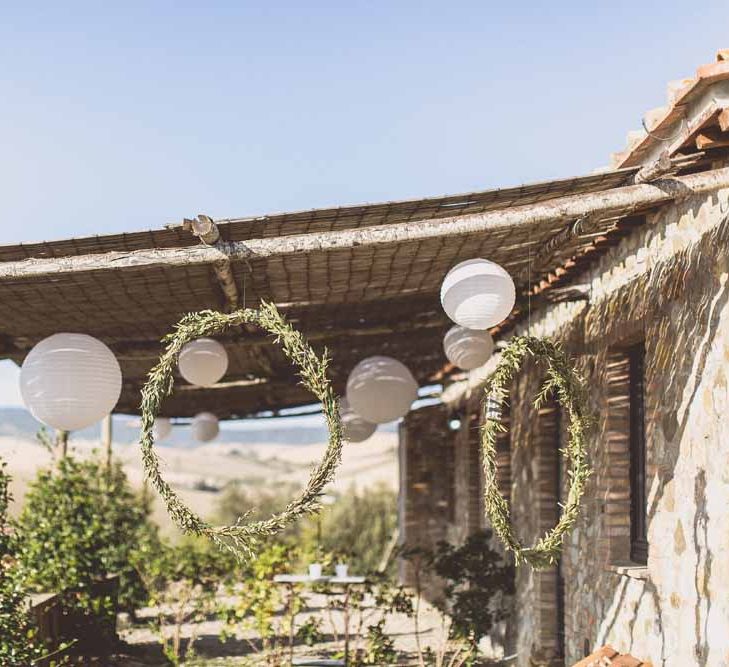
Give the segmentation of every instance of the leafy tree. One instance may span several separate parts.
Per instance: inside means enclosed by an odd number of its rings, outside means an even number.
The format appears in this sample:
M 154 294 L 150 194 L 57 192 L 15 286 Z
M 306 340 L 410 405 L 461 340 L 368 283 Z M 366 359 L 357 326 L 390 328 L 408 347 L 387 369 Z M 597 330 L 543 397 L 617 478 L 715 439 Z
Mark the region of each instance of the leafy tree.
M 5 472 L 6 463 L 0 460 L 0 664 L 10 667 L 18 667 L 30 664 L 32 660 L 41 656 L 43 647 L 36 637 L 36 632 L 31 623 L 27 609 L 27 595 L 15 559 L 17 545 L 12 526 L 8 517 L 8 508 L 12 499 L 9 490 L 10 476 Z

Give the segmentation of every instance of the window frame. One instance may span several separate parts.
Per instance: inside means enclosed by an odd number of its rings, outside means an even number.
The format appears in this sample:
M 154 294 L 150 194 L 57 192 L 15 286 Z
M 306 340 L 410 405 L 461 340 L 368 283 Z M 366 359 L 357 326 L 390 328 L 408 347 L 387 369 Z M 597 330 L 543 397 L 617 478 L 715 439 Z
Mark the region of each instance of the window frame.
M 629 454 L 630 466 L 629 470 L 630 492 L 630 560 L 641 565 L 647 564 L 649 547 L 647 535 L 648 524 L 647 497 L 647 453 L 645 423 L 645 342 L 641 341 L 628 347 L 626 351 L 629 363 Z

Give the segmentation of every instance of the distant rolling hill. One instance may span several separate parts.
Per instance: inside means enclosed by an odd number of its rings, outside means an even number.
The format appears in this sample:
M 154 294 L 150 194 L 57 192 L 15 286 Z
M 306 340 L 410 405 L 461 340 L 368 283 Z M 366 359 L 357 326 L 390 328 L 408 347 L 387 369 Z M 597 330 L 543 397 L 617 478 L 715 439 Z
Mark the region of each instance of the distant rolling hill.
M 220 443 L 251 444 L 310 445 L 326 441 L 326 430 L 322 417 L 308 416 L 297 418 L 293 417 L 273 419 L 254 419 L 222 424 L 220 433 L 215 442 Z M 4 436 L 26 440 L 35 440 L 36 434 L 43 426 L 33 418 L 26 409 L 15 407 L 0 407 L 0 437 Z M 139 436 L 139 421 L 137 417 L 126 415 L 115 415 L 113 420 L 114 442 L 124 444 L 137 443 Z M 184 425 L 174 427 L 172 435 L 162 443 L 166 447 L 187 448 L 201 445 L 191 439 L 189 429 Z M 73 439 L 91 441 L 100 439 L 100 424 L 73 433 Z M 394 425 L 380 427 L 380 432 L 394 432 Z

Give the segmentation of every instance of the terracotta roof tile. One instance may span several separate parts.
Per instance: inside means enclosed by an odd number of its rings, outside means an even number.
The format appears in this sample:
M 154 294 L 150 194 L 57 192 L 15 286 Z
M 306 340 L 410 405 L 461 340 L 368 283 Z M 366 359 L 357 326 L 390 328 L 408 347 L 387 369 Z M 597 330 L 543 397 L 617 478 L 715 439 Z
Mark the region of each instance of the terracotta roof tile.
M 611 164 L 615 167 L 627 167 L 640 165 L 656 157 L 655 153 L 659 145 L 668 148 L 671 156 L 691 141 L 698 131 L 706 125 L 714 124 L 716 120 L 715 114 L 697 112 L 697 118 L 686 118 L 686 110 L 704 94 L 708 87 L 718 82 L 729 80 L 729 49 L 722 49 L 717 53 L 715 62 L 702 65 L 697 69 L 695 77 L 678 79 L 668 83 L 667 88 L 668 106 L 656 108 L 646 113 L 643 120 L 647 134 L 643 130 L 630 132 L 627 137 L 627 146 L 623 151 L 613 154 Z M 677 130 L 677 123 L 683 123 Z
M 610 646 L 604 646 L 572 666 L 574 667 L 651 667 L 651 663 L 642 661 L 628 654 L 619 654 L 615 649 Z

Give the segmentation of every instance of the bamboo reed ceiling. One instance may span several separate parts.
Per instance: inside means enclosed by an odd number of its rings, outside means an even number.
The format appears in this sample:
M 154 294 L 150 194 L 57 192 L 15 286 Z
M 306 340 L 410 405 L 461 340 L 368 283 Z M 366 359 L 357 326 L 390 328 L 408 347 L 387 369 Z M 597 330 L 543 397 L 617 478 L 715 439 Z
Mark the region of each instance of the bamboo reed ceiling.
M 595 239 L 625 233 L 624 216 L 613 215 L 594 222 L 586 232 L 573 234 L 546 256 L 543 248 L 574 221 L 557 220 L 523 225 L 505 225 L 489 231 L 330 249 L 312 249 L 297 254 L 224 260 L 239 305 L 255 306 L 262 299 L 275 302 L 319 350 L 326 346 L 332 354 L 331 376 L 337 390 L 343 392 L 348 372 L 362 357 L 385 353 L 406 362 L 422 386 L 431 383 L 443 366 L 442 337 L 450 324 L 440 307 L 438 293 L 443 276 L 457 262 L 479 256 L 496 261 L 511 272 L 522 295 L 537 284 L 549 270 L 595 246 Z M 114 350 L 122 366 L 124 386 L 118 412 L 138 413 L 140 387 L 161 350 L 159 340 L 183 314 L 203 309 L 224 309 L 230 305 L 230 294 L 224 290 L 219 271 L 212 263 L 124 265 L 119 254 L 196 247 L 201 243 L 187 228 L 176 226 L 155 231 L 0 247 L 0 356 L 20 362 L 37 341 L 59 331 L 85 332 L 101 339 Z M 223 243 L 321 233 L 449 219 L 622 188 L 633 181 L 634 168 L 589 176 L 445 197 L 216 221 Z M 184 417 L 206 409 L 226 418 L 310 404 L 312 398 L 296 383 L 292 368 L 275 345 L 262 334 L 240 330 L 223 338 L 231 360 L 223 386 L 204 390 L 187 387 L 180 381 L 164 406 L 165 415 Z M 23 273 L 24 269 L 54 258 L 77 258 L 63 267 L 90 257 L 99 259 L 89 269 Z M 546 266 L 534 268 L 531 285 L 527 283 L 525 270 L 538 256 Z

